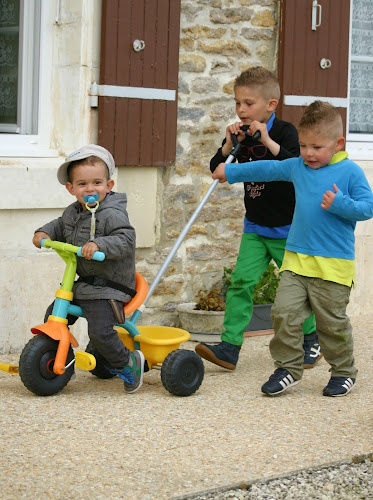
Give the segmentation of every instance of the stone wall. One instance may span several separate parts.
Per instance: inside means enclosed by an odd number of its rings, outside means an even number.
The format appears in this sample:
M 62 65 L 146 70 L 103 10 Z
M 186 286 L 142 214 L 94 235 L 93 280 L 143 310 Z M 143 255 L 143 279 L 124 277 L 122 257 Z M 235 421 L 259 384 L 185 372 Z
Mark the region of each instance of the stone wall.
M 249 66 L 261 65 L 275 71 L 276 65 L 278 2 L 270 0 L 182 0 L 178 109 L 178 137 L 176 166 L 160 171 L 160 226 L 158 244 L 154 249 L 137 251 L 137 268 L 151 283 L 171 248 L 212 181 L 209 168 L 209 161 L 221 144 L 227 125 L 235 120 L 233 85 L 234 78 Z M 242 185 L 218 186 L 196 221 L 149 302 L 140 322 L 147 324 L 177 324 L 178 320 L 175 308 L 177 303 L 194 300 L 197 290 L 210 286 L 221 278 L 224 266 L 232 267 L 236 260 L 243 224 L 244 210 Z

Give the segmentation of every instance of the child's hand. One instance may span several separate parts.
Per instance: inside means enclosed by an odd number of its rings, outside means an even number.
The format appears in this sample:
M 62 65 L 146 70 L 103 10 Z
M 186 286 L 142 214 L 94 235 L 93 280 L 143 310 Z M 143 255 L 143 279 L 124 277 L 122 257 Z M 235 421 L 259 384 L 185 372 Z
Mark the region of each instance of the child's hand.
M 34 234 L 34 236 L 32 242 L 37 248 L 41 248 L 41 247 L 40 243 L 42 239 L 49 239 L 50 241 L 51 237 L 46 233 L 41 231 L 39 231 Z
M 225 176 L 225 163 L 220 163 L 213 173 L 212 176 L 213 179 L 220 179 L 220 183 L 223 183 L 227 181 L 226 177 Z
M 97 244 L 93 242 L 88 242 L 82 247 L 81 251 L 81 255 L 88 260 L 91 260 L 93 256 L 94 252 L 99 250 L 99 248 Z
M 258 121 L 253 121 L 250 125 L 249 133 L 252 137 L 257 131 L 260 131 L 261 136 L 260 136 L 259 140 L 262 144 L 268 148 L 275 158 L 279 154 L 280 150 L 280 145 L 273 140 L 271 138 L 268 133 L 267 127 L 267 123 L 262 123 Z
M 260 131 L 261 137 L 260 135 L 259 141 L 263 143 L 264 145 L 268 145 L 266 143 L 270 140 L 271 140 L 268 134 L 267 125 L 266 123 L 262 123 L 258 121 L 253 121 L 250 125 L 249 133 L 252 137 L 255 133 L 255 132 Z
M 231 138 L 232 134 L 237 136 L 237 140 L 241 142 L 244 140 L 245 136 L 245 132 L 240 129 L 240 127 L 244 125 L 243 124 L 242 122 L 235 122 L 227 127 L 226 132 L 226 142 L 222 149 L 222 153 L 224 156 L 228 156 L 233 148 L 233 144 Z
M 334 193 L 330 190 L 326 191 L 323 196 L 322 199 L 321 208 L 325 209 L 325 210 L 329 209 L 333 202 L 337 193 L 339 188 L 335 185 L 337 184 L 333 184 Z

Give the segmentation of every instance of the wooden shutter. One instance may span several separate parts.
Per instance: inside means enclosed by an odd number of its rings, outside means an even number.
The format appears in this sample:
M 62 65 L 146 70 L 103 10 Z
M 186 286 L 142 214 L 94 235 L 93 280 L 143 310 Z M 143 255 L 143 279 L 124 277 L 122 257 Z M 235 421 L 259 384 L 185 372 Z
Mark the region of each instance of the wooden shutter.
M 282 94 L 278 112 L 280 117 L 297 125 L 304 108 L 300 105 L 290 105 L 302 101 L 301 96 L 315 97 L 310 102 L 318 98 L 325 98 L 340 109 L 345 127 L 347 106 L 350 8 L 350 0 L 281 0 L 280 21 L 279 56 L 279 78 Z M 320 64 L 323 59 L 331 62 L 330 67 L 322 69 Z M 317 26 L 312 29 L 312 16 L 314 12 L 314 22 Z
M 102 7 L 100 79 L 100 85 L 106 85 L 138 89 L 154 89 L 149 93 L 155 97 L 157 89 L 166 89 L 174 91 L 174 100 L 116 97 L 98 97 L 98 143 L 112 152 L 117 165 L 167 166 L 174 164 L 176 152 L 177 98 L 180 15 L 180 0 L 103 0 Z M 145 46 L 142 50 L 135 51 L 133 45 L 135 40 L 143 41 Z

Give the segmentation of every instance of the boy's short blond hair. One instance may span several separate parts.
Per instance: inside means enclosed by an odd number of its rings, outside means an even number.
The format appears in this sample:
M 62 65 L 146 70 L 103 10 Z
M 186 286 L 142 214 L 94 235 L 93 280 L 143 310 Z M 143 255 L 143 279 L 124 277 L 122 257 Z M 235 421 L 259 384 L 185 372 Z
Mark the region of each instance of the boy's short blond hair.
M 281 95 L 279 83 L 274 73 L 261 66 L 249 68 L 241 73 L 235 80 L 234 84 L 234 88 L 239 87 L 255 87 L 264 99 L 274 99 L 279 100 Z
M 298 125 L 298 132 L 311 130 L 317 133 L 321 133 L 335 139 L 343 135 L 343 125 L 341 116 L 337 108 L 336 108 L 330 103 L 317 100 L 306 107 Z

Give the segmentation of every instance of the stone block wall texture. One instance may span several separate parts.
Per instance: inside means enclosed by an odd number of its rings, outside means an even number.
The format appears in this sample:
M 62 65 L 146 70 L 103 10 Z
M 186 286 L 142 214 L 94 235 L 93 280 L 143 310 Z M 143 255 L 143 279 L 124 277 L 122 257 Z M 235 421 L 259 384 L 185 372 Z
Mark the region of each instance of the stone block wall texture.
M 243 70 L 251 66 L 261 65 L 276 72 L 277 63 L 278 1 L 269 0 L 182 0 L 180 39 L 178 107 L 177 155 L 175 167 L 160 169 L 159 187 L 160 191 L 160 223 L 157 246 L 151 249 L 138 249 L 137 254 L 137 269 L 151 282 L 164 261 L 169 251 L 212 182 L 208 163 L 224 139 L 227 125 L 236 120 L 233 81 Z M 175 305 L 181 302 L 194 301 L 197 290 L 209 287 L 221 279 L 224 267 L 234 267 L 242 232 L 244 212 L 242 185 L 229 186 L 225 184 L 217 187 L 193 226 L 148 303 L 139 323 L 173 325 L 179 324 Z

